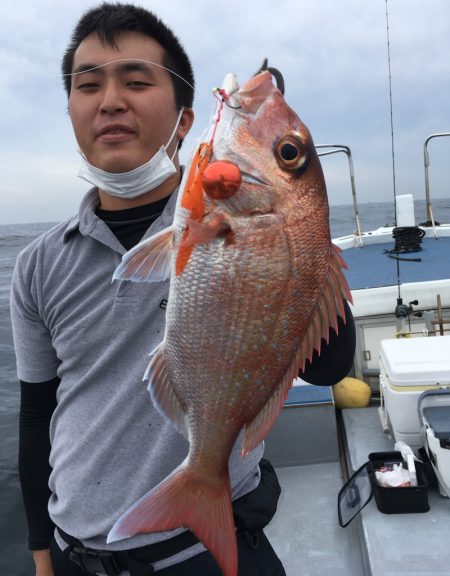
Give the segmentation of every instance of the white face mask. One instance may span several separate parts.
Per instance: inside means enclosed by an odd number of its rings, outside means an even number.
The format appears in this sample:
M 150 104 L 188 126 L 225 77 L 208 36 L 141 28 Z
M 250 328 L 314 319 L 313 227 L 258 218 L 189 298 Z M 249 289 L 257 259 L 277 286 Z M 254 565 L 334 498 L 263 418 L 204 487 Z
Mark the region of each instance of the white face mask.
M 175 166 L 173 160 L 177 151 L 177 146 L 171 158 L 167 155 L 167 149 L 175 135 L 177 129 L 179 125 L 184 108 L 182 107 L 179 113 L 175 127 L 166 145 L 162 145 L 152 158 L 144 164 L 130 171 L 122 173 L 111 173 L 100 169 L 90 164 L 85 156 L 81 153 L 82 161 L 80 170 L 78 176 L 83 179 L 111 195 L 129 199 L 137 197 L 156 188 L 165 181 L 177 171 Z

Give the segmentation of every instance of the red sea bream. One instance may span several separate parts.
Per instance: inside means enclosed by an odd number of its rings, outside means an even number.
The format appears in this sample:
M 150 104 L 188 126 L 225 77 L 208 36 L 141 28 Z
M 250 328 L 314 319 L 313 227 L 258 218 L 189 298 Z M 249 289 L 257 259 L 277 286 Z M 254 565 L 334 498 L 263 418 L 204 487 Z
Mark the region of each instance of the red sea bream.
M 108 536 L 109 542 L 144 532 L 160 532 L 184 526 L 194 532 L 215 557 L 225 576 L 237 576 L 237 555 L 228 466 L 229 455 L 242 429 L 243 433 L 242 458 L 265 438 L 277 417 L 295 377 L 316 348 L 320 353 L 321 338 L 328 339 L 330 325 L 337 330 L 337 316 L 344 316 L 343 299 L 351 297 L 341 269 L 344 264 L 330 239 L 326 189 L 321 167 L 309 132 L 273 83 L 271 73 L 265 70 L 239 87 L 234 76 L 226 76 L 214 124 L 184 175 L 173 225 L 129 251 L 116 273 L 116 278 L 153 282 L 171 274 L 165 333 L 162 343 L 153 353 L 147 373 L 152 400 L 160 411 L 189 439 L 190 452 L 182 464 L 119 518 Z

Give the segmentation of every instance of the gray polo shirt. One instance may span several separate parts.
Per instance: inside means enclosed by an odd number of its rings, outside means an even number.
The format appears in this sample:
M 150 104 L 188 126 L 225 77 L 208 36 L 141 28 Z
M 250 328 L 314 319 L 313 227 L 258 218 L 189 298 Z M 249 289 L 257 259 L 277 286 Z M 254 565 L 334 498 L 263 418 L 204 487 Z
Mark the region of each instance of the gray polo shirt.
M 94 214 L 99 202 L 97 191 L 93 189 L 83 198 L 78 216 L 56 226 L 32 242 L 18 256 L 12 284 L 11 309 L 18 375 L 21 380 L 38 383 L 58 376 L 61 380 L 57 395 L 58 402 L 50 426 L 52 472 L 49 483 L 52 493 L 49 503 L 50 515 L 55 524 L 90 547 L 116 549 L 132 548 L 171 537 L 181 531 L 141 535 L 107 545 L 106 537 L 114 522 L 132 504 L 167 476 L 187 455 L 188 443 L 154 408 L 142 378 L 148 363 L 148 355 L 163 338 L 165 323 L 165 306 L 169 291 L 169 280 L 154 284 L 111 281 L 113 273 L 125 250 L 106 224 Z M 229 460 L 234 499 L 257 487 L 259 480 L 259 461 L 263 450 L 261 445 L 242 462 L 238 442 Z M 146 231 L 146 238 L 171 224 L 177 196 L 174 192 L 160 217 Z M 199 544 L 154 566 L 159 569 L 184 559 L 205 549 Z

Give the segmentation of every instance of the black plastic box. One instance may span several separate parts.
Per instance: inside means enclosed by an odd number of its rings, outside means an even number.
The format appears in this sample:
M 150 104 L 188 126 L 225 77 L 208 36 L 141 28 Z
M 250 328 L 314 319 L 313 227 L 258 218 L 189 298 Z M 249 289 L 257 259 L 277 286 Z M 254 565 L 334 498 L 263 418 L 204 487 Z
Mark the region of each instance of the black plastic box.
M 379 452 L 369 454 L 369 463 L 368 468 L 370 477 L 377 506 L 380 511 L 387 514 L 410 513 L 418 513 L 427 512 L 429 509 L 427 489 L 428 487 L 428 482 L 421 464 L 416 462 L 416 468 L 418 487 L 406 487 L 388 488 L 380 486 L 377 481 L 375 475 L 375 471 L 387 465 L 395 463 L 405 465 L 400 452 L 392 451 L 394 452 Z

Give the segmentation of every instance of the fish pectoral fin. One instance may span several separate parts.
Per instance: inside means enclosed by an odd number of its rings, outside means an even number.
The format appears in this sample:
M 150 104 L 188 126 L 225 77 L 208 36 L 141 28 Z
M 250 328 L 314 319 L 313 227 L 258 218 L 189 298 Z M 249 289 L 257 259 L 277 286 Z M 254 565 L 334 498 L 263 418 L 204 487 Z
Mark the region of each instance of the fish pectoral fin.
M 224 237 L 231 232 L 231 227 L 228 219 L 224 214 L 218 213 L 208 214 L 202 221 L 197 221 L 193 219 L 187 219 L 188 233 L 184 241 L 186 246 L 192 246 L 198 244 L 207 243 L 219 237 Z
M 161 344 L 154 352 L 151 359 L 144 376 L 144 379 L 149 381 L 148 389 L 153 403 L 160 414 L 170 420 L 176 429 L 187 438 L 188 434 L 186 416 L 185 412 L 177 397 L 166 367 L 163 344 Z
M 129 280 L 135 282 L 158 282 L 166 279 L 170 277 L 173 252 L 173 227 L 168 227 L 151 237 L 142 241 L 124 255 L 121 263 L 116 269 L 113 275 L 113 280 Z
M 185 221 L 186 225 L 176 257 L 175 271 L 176 275 L 182 274 L 190 259 L 196 245 L 210 242 L 216 238 L 220 237 L 224 237 L 227 245 L 234 243 L 234 235 L 226 215 L 214 213 L 200 220 L 189 218 Z

